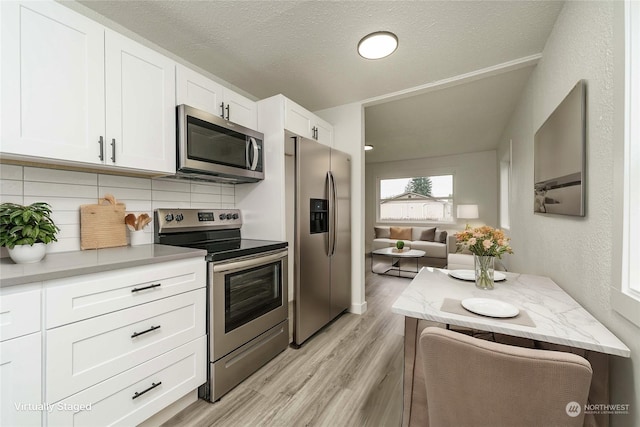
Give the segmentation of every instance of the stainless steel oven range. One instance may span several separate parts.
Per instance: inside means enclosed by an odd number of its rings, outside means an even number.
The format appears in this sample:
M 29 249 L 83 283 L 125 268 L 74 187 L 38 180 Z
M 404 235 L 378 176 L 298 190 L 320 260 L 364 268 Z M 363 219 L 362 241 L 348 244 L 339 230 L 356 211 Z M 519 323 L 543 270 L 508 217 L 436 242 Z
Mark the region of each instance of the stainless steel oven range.
M 214 402 L 286 348 L 289 342 L 287 282 L 288 263 L 286 242 L 242 239 L 240 231 L 242 223 L 241 211 L 233 209 L 157 209 L 154 213 L 155 243 L 207 249 L 207 320 L 209 373 L 207 383 L 200 388 L 200 397 Z

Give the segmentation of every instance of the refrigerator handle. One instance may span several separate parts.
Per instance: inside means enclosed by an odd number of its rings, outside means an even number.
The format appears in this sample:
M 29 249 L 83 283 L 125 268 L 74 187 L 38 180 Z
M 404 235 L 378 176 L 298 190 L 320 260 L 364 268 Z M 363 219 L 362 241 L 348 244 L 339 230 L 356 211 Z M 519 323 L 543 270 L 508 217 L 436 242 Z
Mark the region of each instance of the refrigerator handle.
M 337 230 L 336 232 L 337 224 L 337 191 L 336 187 L 335 178 L 331 172 L 329 172 L 331 184 L 331 207 L 330 211 L 331 215 L 330 226 L 332 237 L 331 249 L 330 256 L 333 256 L 335 254 L 337 235 Z
M 333 232 L 332 227 L 333 227 L 332 216 L 333 207 L 332 190 L 332 176 L 330 171 L 328 171 L 326 177 L 326 195 L 328 203 L 328 209 L 327 213 L 328 227 L 327 239 L 325 240 L 326 244 L 325 251 L 327 256 L 329 257 L 333 254 L 331 252 L 333 243 L 332 240 L 333 236 Z

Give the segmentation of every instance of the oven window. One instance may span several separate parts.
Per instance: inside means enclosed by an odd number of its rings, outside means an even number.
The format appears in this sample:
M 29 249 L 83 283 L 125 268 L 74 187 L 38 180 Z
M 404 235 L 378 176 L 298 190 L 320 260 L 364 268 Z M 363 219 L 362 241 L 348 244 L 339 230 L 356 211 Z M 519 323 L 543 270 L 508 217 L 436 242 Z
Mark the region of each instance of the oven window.
M 225 334 L 241 326 L 282 305 L 282 273 L 281 262 L 275 262 L 250 269 L 228 274 L 225 277 Z

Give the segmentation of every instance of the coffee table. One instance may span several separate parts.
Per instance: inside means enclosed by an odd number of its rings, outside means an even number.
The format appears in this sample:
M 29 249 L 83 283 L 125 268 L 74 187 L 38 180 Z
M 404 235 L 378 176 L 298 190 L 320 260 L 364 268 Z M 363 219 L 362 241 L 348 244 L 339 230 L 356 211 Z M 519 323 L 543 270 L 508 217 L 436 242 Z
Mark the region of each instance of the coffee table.
M 418 264 L 418 260 L 425 255 L 425 251 L 410 249 L 406 249 L 400 252 L 396 248 L 388 247 L 389 248 L 378 249 L 371 252 L 371 272 L 378 274 L 388 274 L 389 271 L 397 271 L 397 276 L 402 278 L 401 272 L 411 273 L 415 275 L 419 272 Z M 378 272 L 374 271 L 373 266 L 374 255 L 389 257 L 391 258 L 391 266 L 383 272 Z M 408 259 L 413 257 L 416 261 L 416 270 L 405 270 L 401 269 L 400 264 L 401 259 Z

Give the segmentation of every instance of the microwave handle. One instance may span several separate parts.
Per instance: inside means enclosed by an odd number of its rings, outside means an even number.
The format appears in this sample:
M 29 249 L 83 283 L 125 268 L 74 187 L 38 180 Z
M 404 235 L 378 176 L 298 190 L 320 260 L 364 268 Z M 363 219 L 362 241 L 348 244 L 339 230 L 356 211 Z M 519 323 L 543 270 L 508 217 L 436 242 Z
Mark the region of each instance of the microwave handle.
M 258 144 L 254 137 L 250 137 L 247 146 L 247 162 L 250 170 L 255 171 L 257 167 L 258 163 L 259 155 L 259 149 Z M 249 155 L 249 148 L 251 145 L 252 156 Z

